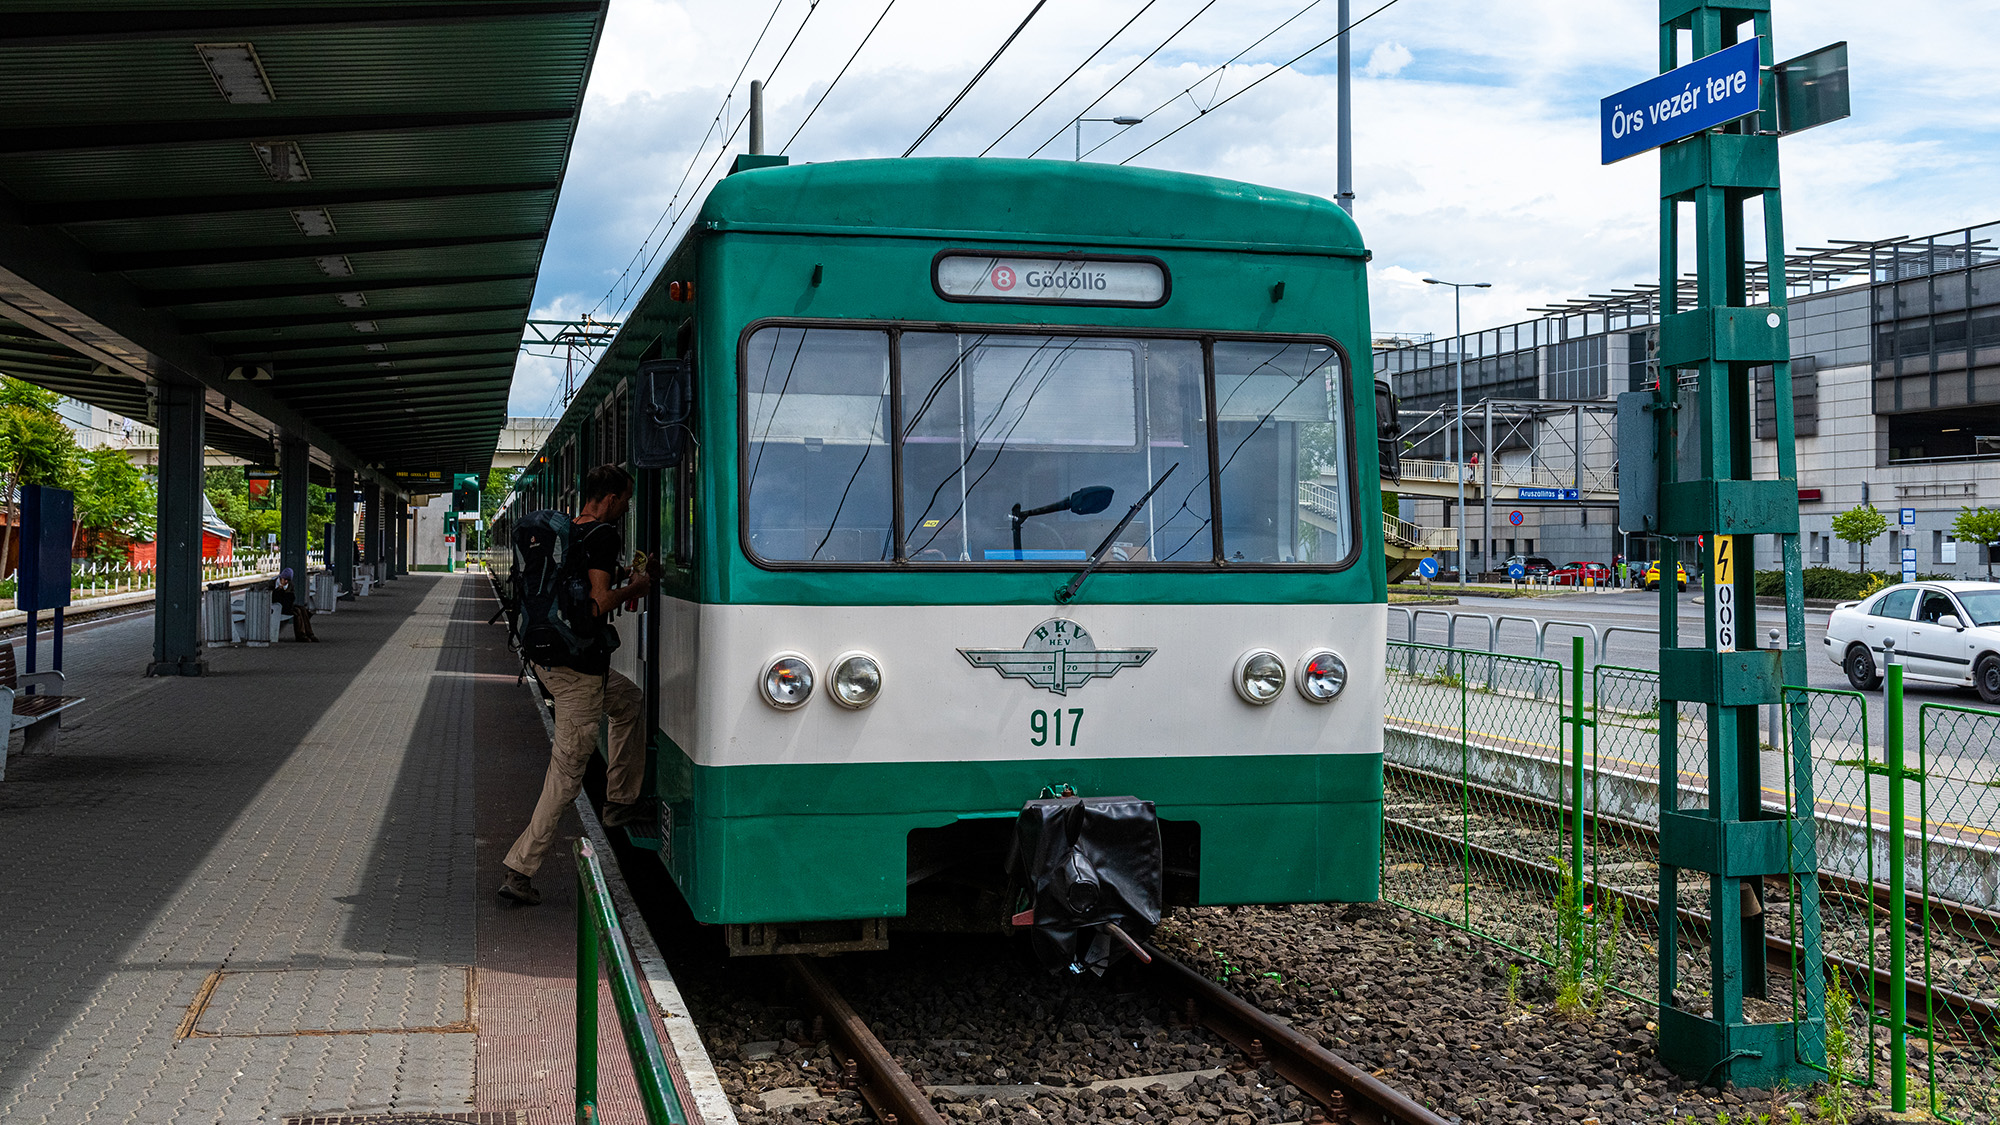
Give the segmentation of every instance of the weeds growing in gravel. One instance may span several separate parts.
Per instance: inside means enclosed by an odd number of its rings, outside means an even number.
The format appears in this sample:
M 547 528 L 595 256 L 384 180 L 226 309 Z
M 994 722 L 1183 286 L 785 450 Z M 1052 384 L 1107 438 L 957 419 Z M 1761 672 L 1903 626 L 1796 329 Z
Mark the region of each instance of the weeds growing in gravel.
M 1521 965 L 1510 963 L 1506 969 L 1506 1000 L 1508 1008 L 1511 1009 L 1518 1006 L 1520 998 L 1519 986 L 1521 975 Z
M 1829 976 L 1824 1005 L 1825 1041 L 1828 1078 L 1825 1092 L 1817 1098 L 1821 1118 L 1836 1125 L 1848 1125 L 1856 1108 L 1854 1092 L 1850 1086 L 1853 1047 L 1849 1025 L 1853 1007 L 1853 998 L 1846 985 L 1843 973 L 1836 968 Z
M 1554 856 L 1558 877 L 1558 890 L 1554 906 L 1557 916 L 1556 944 L 1544 952 L 1556 971 L 1557 996 L 1555 1004 L 1558 1014 L 1568 1018 L 1580 1018 L 1595 1013 L 1603 1003 L 1615 964 L 1623 921 L 1623 902 L 1614 900 L 1608 921 L 1581 902 L 1578 880 L 1566 857 Z

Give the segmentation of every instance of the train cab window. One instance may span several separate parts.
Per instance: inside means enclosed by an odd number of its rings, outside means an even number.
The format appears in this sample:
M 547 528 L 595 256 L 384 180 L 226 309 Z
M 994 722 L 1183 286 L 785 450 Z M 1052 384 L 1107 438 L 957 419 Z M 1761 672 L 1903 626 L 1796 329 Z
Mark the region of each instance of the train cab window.
M 1154 482 L 1173 469 L 1173 476 L 1122 532 L 1107 558 L 1108 563 L 1209 561 L 1213 558 L 1202 391 L 1203 355 L 1198 341 L 990 333 L 906 332 L 900 338 L 905 552 L 909 563 L 1075 563 L 1083 561 Z
M 1348 557 L 1354 542 L 1349 500 L 1348 459 L 1342 422 L 1343 376 L 1340 353 L 1324 343 L 1272 340 L 1215 343 L 1214 356 L 1223 551 L 1229 562 L 1335 565 Z
M 768 326 L 751 334 L 744 355 L 746 541 L 754 556 L 772 561 L 877 562 L 894 559 L 888 438 L 889 336 L 883 331 Z

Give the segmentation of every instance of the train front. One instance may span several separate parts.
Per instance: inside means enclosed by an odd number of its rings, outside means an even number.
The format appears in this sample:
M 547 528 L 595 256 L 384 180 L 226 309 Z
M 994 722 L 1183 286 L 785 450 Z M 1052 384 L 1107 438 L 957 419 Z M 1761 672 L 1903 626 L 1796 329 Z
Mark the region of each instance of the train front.
M 1051 965 L 1100 969 L 1173 905 L 1373 900 L 1378 892 L 1385 588 L 1362 250 L 1350 220 L 1324 200 L 1193 176 L 1005 161 L 905 161 L 765 169 L 735 177 L 709 201 L 701 348 L 716 571 L 679 635 L 694 649 L 692 707 L 662 723 L 685 759 L 669 772 L 670 862 L 698 917 L 728 924 L 738 952 L 880 945 L 890 929 L 1026 928 Z

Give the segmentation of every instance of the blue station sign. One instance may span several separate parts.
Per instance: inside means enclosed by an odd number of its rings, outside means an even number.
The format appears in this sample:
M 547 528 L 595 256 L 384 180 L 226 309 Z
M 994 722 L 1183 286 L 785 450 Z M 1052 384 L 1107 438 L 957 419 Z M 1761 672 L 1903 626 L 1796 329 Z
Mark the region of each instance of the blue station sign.
M 1574 489 L 1521 487 L 1517 490 L 1518 494 L 1517 499 L 1521 501 L 1574 501 L 1580 498 L 1579 490 Z M 1518 527 L 1520 520 L 1511 518 Z
M 1602 164 L 1610 164 L 1761 110 L 1759 37 L 1711 54 L 1601 100 Z

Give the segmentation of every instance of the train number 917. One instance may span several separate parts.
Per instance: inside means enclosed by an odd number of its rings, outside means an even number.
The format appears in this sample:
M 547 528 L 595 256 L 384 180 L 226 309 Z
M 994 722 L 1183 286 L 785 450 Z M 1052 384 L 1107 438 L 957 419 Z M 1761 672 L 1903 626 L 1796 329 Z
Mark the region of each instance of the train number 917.
M 1080 707 L 1066 710 L 1056 709 L 1048 711 L 1038 710 L 1032 712 L 1029 725 L 1033 734 L 1031 744 L 1038 747 L 1048 745 L 1052 735 L 1053 745 L 1060 746 L 1065 745 L 1065 714 L 1068 718 L 1067 740 L 1069 745 L 1074 746 L 1078 743 L 1078 732 L 1084 712 Z

